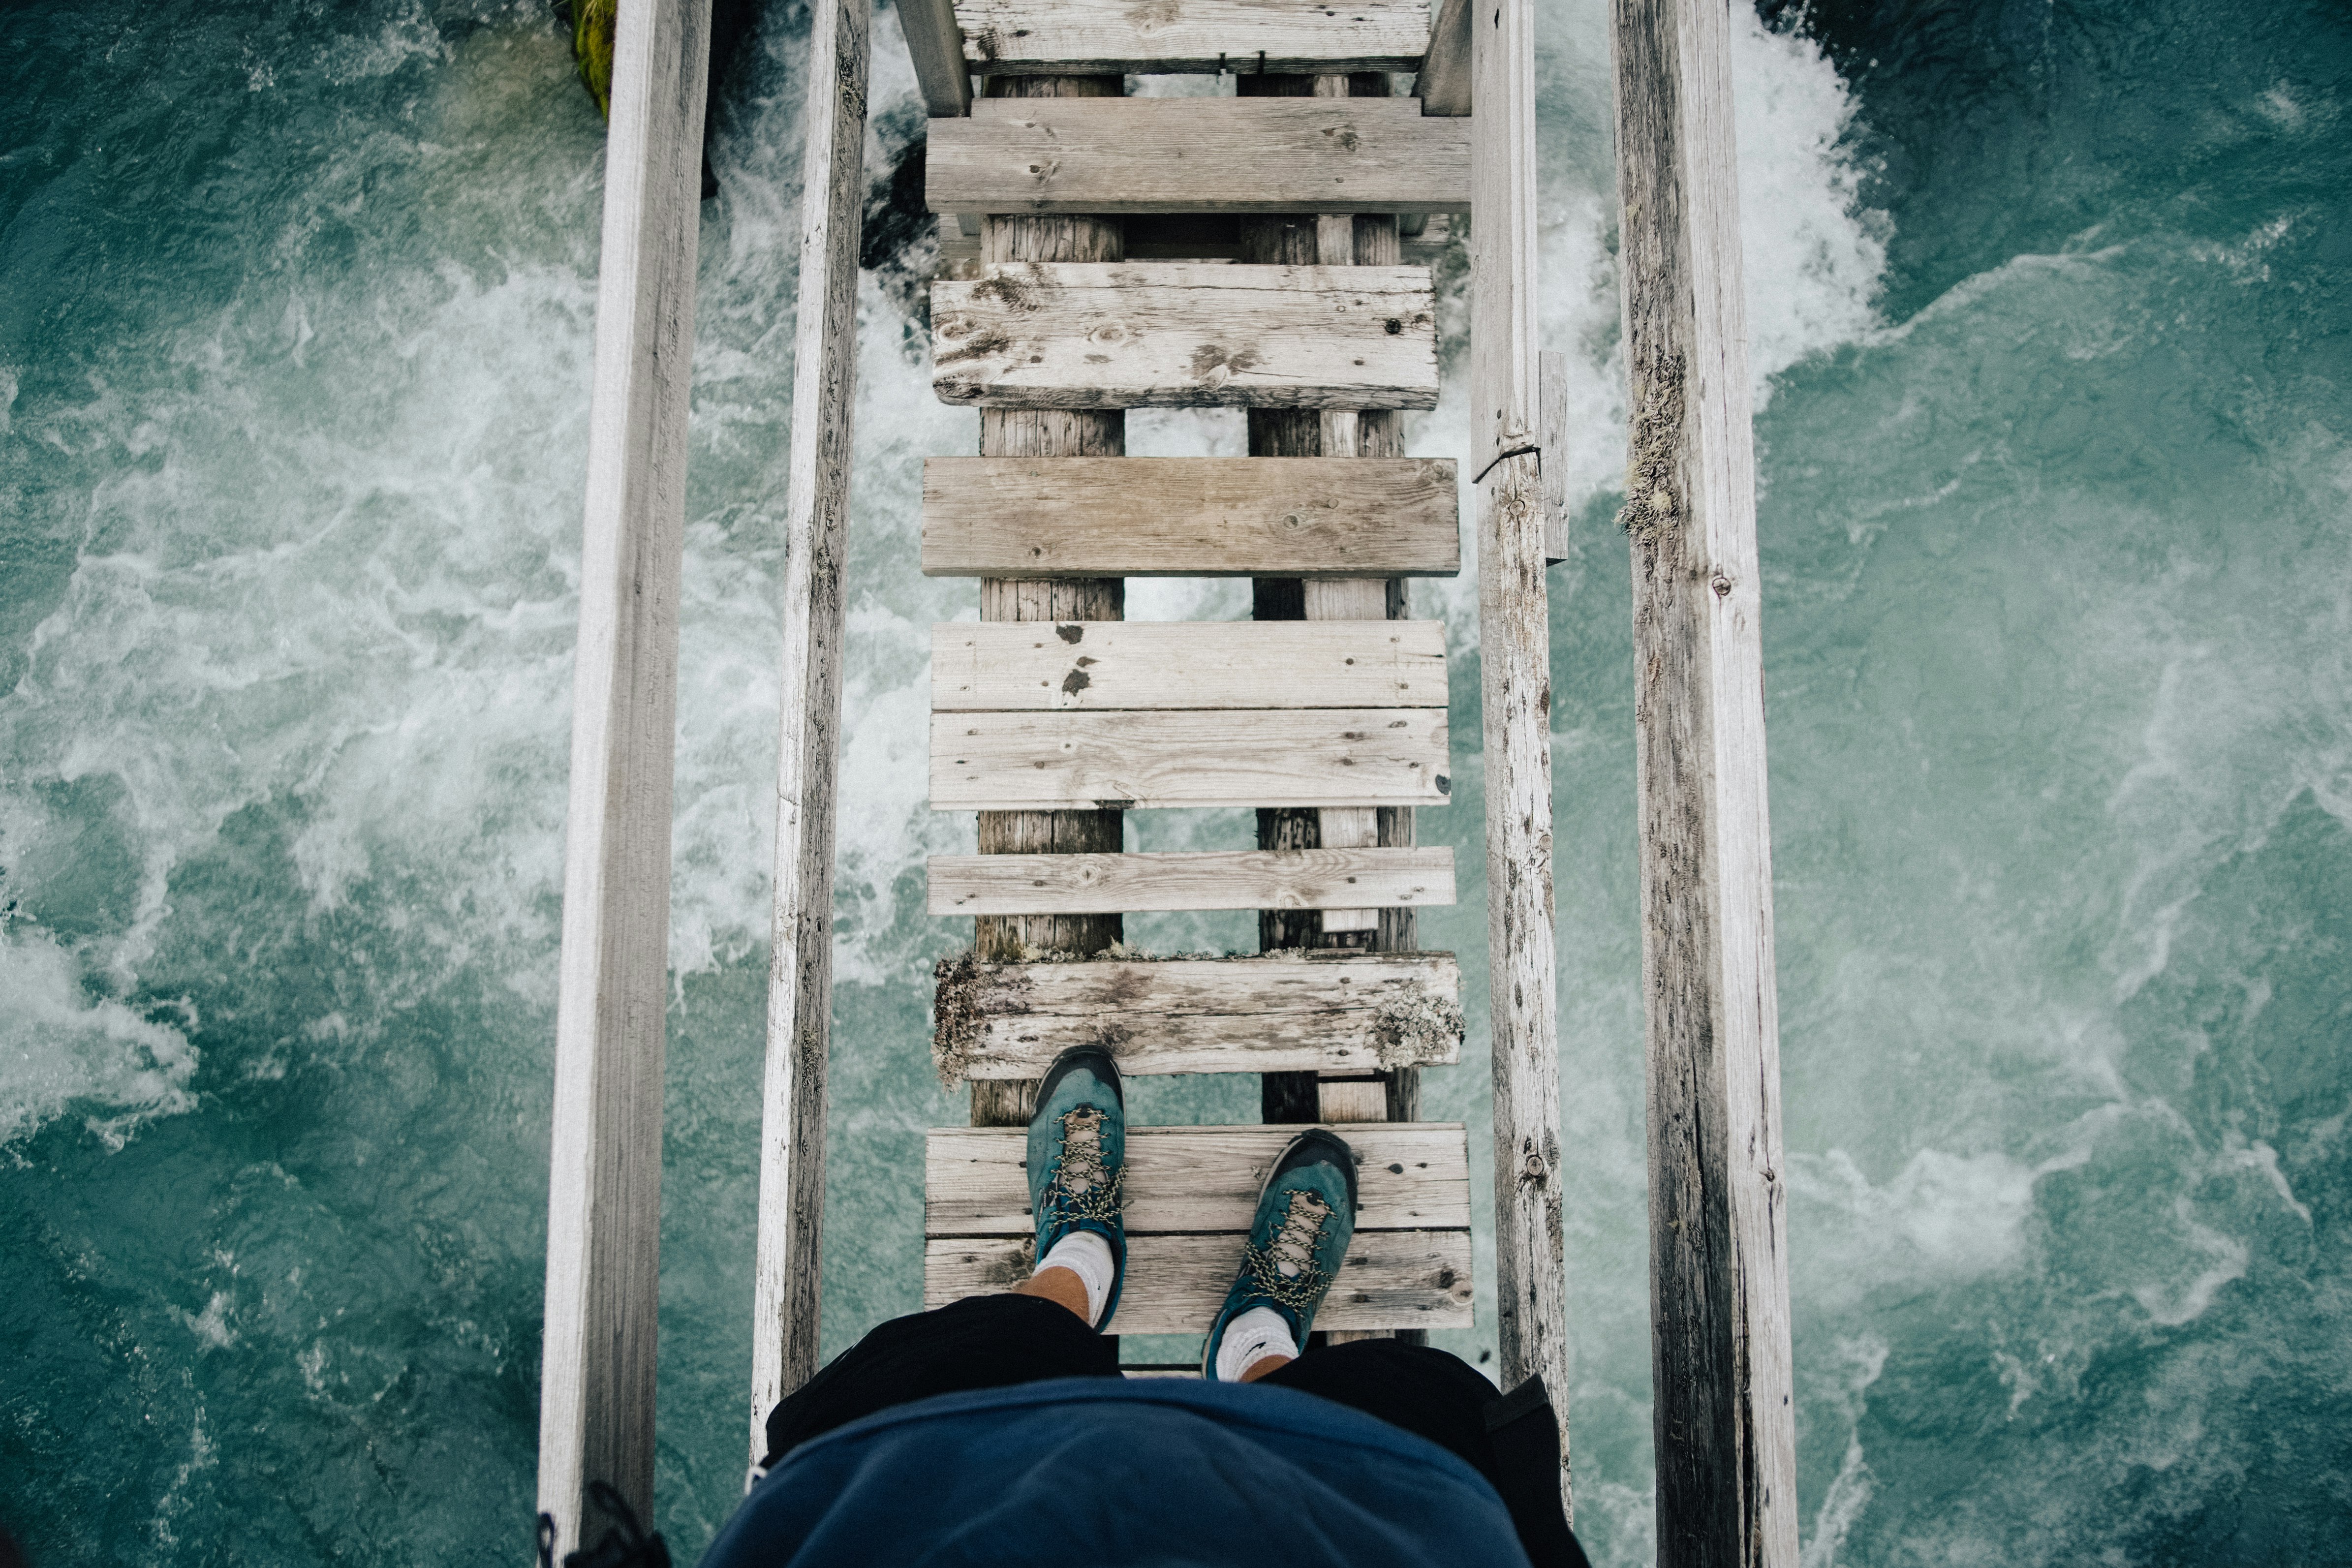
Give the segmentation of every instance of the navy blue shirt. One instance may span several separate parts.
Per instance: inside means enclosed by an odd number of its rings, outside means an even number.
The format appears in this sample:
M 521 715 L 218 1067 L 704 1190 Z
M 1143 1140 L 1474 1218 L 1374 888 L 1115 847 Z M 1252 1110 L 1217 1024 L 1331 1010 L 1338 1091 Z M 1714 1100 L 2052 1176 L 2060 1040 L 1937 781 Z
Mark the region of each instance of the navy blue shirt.
M 713 1543 L 701 1568 L 846 1568 L 853 1564 L 1236 1564 L 1297 1568 L 1528 1568 L 1510 1519 L 1496 1490 L 1465 1462 L 1426 1440 L 1339 1404 L 1281 1387 L 1158 1379 L 1067 1378 L 938 1397 L 894 1407 L 803 1444 L 758 1484 Z

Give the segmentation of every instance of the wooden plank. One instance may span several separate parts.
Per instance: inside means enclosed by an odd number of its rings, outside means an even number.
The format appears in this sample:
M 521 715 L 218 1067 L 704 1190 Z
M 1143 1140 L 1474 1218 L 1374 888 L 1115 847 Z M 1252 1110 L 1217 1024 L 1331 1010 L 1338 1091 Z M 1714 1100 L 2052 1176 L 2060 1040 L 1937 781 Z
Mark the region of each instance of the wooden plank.
M 955 8 L 971 68 L 995 74 L 1408 71 L 1414 68 L 1430 44 L 1429 0 L 1360 0 L 1342 7 L 1321 0 L 1181 0 L 1181 4 L 1137 5 L 1131 0 L 960 0 Z
M 1044 577 L 1454 575 L 1461 570 L 1456 470 L 1451 459 L 932 457 L 924 468 L 922 570 L 932 576 L 1012 574 Z
M 1317 1319 L 1317 1329 L 1465 1329 L 1472 1326 L 1471 1238 L 1467 1230 L 1359 1232 Z M 1240 1266 L 1240 1235 L 1151 1235 L 1130 1238 L 1123 1296 L 1111 1328 L 1120 1333 L 1202 1333 L 1217 1312 Z M 971 1295 L 1000 1293 L 1028 1277 L 1034 1242 L 1026 1237 L 928 1239 L 924 1303 L 929 1309 Z
M 935 711 L 1401 707 L 1444 707 L 1447 701 L 1444 627 L 1439 621 L 1310 625 L 1307 623 L 1076 622 L 1019 624 L 943 622 L 932 627 L 932 706 Z
M 1270 907 L 1302 909 L 1450 904 L 1455 900 L 1452 850 L 1443 846 L 1432 849 L 1196 852 L 1129 854 L 933 856 L 928 862 L 929 911 L 932 915 L 1199 911 Z
M 1139 263 L 986 265 L 979 279 L 932 284 L 935 392 L 945 402 L 1034 409 L 1167 407 L 1433 408 L 1439 390 L 1430 273 L 1415 267 L 1347 268 Z
M 940 121 L 929 131 L 924 174 L 927 203 L 933 213 L 1242 213 L 1467 212 L 1470 197 L 1470 120 L 1424 117 L 1410 99 L 1231 98 L 1225 99 L 987 99 L 973 105 L 971 118 Z
M 663 1078 L 680 580 L 702 133 L 709 32 L 709 0 L 653 0 L 622 8 L 617 23 L 606 160 L 573 699 L 555 1048 L 537 1505 L 552 1521 L 558 1558 L 608 1522 L 586 1496 L 592 1483 L 608 1483 L 640 1517 L 652 1518 Z
M 964 44 L 952 0 L 900 0 L 896 8 L 928 114 L 935 119 L 967 115 L 971 107 L 971 73 L 963 59 Z
M 981 410 L 979 451 L 982 457 L 1054 458 L 1120 457 L 1125 453 L 1125 413 L 1121 411 Z M 1124 259 L 1125 225 L 1117 217 L 1073 216 L 986 216 L 981 224 L 985 262 L 1105 263 Z M 983 578 L 980 588 L 982 622 L 1106 622 L 1123 617 L 1125 583 L 1117 577 L 1036 580 L 1022 573 L 1018 578 Z M 1123 844 L 1123 815 L 1115 810 L 980 812 L 977 838 L 981 853 L 1116 852 Z M 1118 942 L 1124 934 L 1121 915 L 983 916 L 974 922 L 975 948 L 982 957 L 1019 957 L 1033 950 L 1095 954 Z M 990 77 L 990 94 L 1020 98 L 1117 97 L 1124 92 L 1125 78 L 1112 76 Z M 971 1086 L 969 1113 L 974 1125 L 1026 1125 L 1034 1104 L 1034 1081 L 999 1080 Z
M 1450 791 L 1446 711 L 1433 708 L 934 714 L 930 728 L 930 801 L 934 810 L 1014 810 L 1076 808 L 1111 809 L 1232 806 L 1383 806 L 1443 804 Z
M 870 9 L 862 0 L 816 0 L 812 9 L 794 368 L 784 533 L 783 638 L 771 963 L 763 1080 L 750 1425 L 751 1462 L 766 1454 L 766 1417 L 776 1404 L 815 1373 L 819 1331 L 836 790 L 841 724 L 845 564 L 852 466 L 857 293 Z
M 1069 1046 L 1097 1043 L 1111 1052 L 1126 1075 L 1229 1071 L 1369 1071 L 1457 1061 L 1462 1035 L 1458 966 L 1450 953 L 1291 953 L 1240 959 L 1003 964 L 962 957 L 942 963 L 935 1012 L 934 1059 L 943 1080 L 1035 1077 Z
M 1799 1552 L 1770 862 L 1751 428 L 1727 13 L 1700 0 L 1613 0 L 1611 29 L 1616 67 L 1625 335 L 1632 382 L 1628 503 L 1620 517 L 1633 539 L 1636 750 L 1646 1018 L 1654 1435 L 1658 1513 L 1676 1525 L 1659 1533 L 1659 1562 L 1673 1568 L 1792 1568 Z
M 1129 1234 L 1247 1231 L 1267 1175 L 1297 1132 L 1294 1126 L 1130 1127 L 1128 1137 L 1123 1213 Z M 1351 1128 L 1345 1135 L 1359 1163 L 1358 1230 L 1467 1228 L 1471 1222 L 1465 1135 L 1460 1124 L 1382 1124 Z M 931 1129 L 927 1143 L 925 1230 L 929 1237 L 1028 1236 L 1035 1227 L 1026 1183 L 1026 1128 Z
M 1239 214 L 1129 214 L 1125 260 L 1244 260 L 1238 229 Z M 1463 220 L 1442 213 L 1402 215 L 1398 218 L 1400 238 L 1397 263 L 1435 267 L 1445 256 Z M 934 277 L 968 277 L 976 271 L 982 258 L 978 235 L 964 235 L 959 225 L 973 222 L 969 213 L 959 219 L 941 219 L 938 225 L 939 260 Z
M 1471 0 L 1436 0 L 1428 52 L 1421 66 L 1414 88 L 1425 115 L 1458 117 L 1472 114 L 1472 87 Z
M 1569 540 L 1566 357 L 1559 351 L 1544 351 L 1538 357 L 1542 413 L 1539 469 L 1542 486 L 1544 551 L 1547 565 L 1556 565 L 1568 559 Z
M 1473 68 L 1479 113 L 1475 123 L 1471 351 L 1473 463 L 1486 469 L 1479 485 L 1479 585 L 1496 1201 L 1496 1239 L 1499 1382 L 1507 1390 L 1539 1375 L 1560 1424 L 1562 1504 L 1569 1503 L 1564 1230 L 1559 1170 L 1556 966 L 1553 894 L 1549 645 L 1537 402 L 1533 0 L 1483 0 L 1475 16 Z

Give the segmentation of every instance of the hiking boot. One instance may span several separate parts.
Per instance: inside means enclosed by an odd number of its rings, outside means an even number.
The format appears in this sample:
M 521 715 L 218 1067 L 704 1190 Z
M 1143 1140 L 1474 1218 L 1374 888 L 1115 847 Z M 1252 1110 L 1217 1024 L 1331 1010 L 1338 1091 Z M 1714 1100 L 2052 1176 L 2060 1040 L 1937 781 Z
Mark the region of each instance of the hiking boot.
M 1209 1333 L 1203 1353 L 1202 1377 L 1215 1381 L 1218 1353 L 1226 1328 L 1241 1314 L 1258 1308 L 1269 1309 L 1288 1324 L 1294 1343 L 1303 1349 L 1318 1309 L 1335 1279 L 1352 1238 L 1358 1193 L 1354 1157 L 1349 1145 L 1334 1133 L 1318 1127 L 1298 1134 L 1277 1160 L 1261 1193 L 1239 1272 Z
M 1124 1112 L 1119 1073 L 1110 1054 L 1097 1046 L 1076 1047 L 1060 1054 L 1039 1087 L 1035 1112 L 1028 1129 L 1026 1166 L 1035 1233 L 1035 1257 L 1042 1261 L 1056 1243 L 1076 1231 L 1101 1235 L 1110 1249 L 1115 1273 L 1101 1315 L 1092 1326 L 1100 1331 L 1115 1313 L 1124 1276 L 1125 1241 L 1121 1209 L 1124 1169 Z

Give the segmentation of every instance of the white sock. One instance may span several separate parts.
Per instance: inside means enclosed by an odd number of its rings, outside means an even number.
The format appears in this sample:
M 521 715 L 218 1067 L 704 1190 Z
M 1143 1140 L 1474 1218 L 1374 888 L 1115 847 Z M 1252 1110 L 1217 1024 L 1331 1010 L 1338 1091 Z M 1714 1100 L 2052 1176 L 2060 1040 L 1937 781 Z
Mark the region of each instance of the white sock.
M 1227 1324 L 1216 1354 L 1215 1374 L 1219 1381 L 1236 1382 L 1257 1362 L 1269 1356 L 1297 1357 L 1300 1352 L 1287 1322 L 1271 1308 L 1260 1307 L 1244 1312 Z
M 1115 1277 L 1115 1263 L 1106 1238 L 1091 1231 L 1075 1231 L 1064 1237 L 1036 1263 L 1036 1273 L 1049 1268 L 1063 1268 L 1078 1276 L 1086 1287 L 1088 1322 L 1098 1324 Z

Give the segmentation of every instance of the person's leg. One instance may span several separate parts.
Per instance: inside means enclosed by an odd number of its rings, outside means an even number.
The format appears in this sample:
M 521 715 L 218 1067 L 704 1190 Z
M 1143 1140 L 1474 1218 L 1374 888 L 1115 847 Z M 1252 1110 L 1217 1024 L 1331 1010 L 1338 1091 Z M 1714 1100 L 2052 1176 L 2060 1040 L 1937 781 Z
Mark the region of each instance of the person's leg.
M 1006 1294 L 968 1298 L 942 1308 L 886 1322 L 780 1403 L 768 1417 L 765 1470 L 801 1443 L 880 1410 L 931 1396 L 1072 1375 L 1118 1376 L 1117 1344 L 1097 1331 L 1114 1308 L 1125 1256 L 1120 1208 L 1124 1144 L 1123 1103 L 1116 1067 L 1105 1052 L 1090 1049 L 1064 1054 L 1043 1082 L 1029 1141 L 1030 1193 L 1037 1228 L 1035 1272 Z

